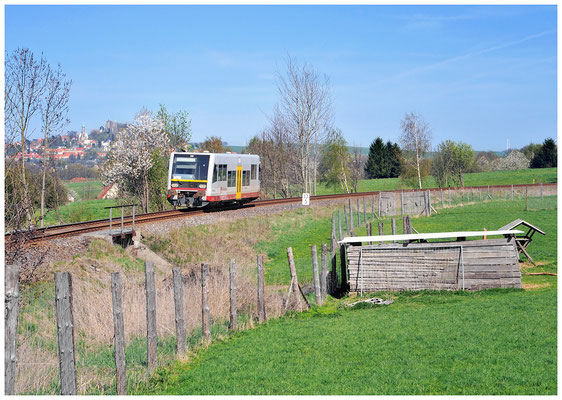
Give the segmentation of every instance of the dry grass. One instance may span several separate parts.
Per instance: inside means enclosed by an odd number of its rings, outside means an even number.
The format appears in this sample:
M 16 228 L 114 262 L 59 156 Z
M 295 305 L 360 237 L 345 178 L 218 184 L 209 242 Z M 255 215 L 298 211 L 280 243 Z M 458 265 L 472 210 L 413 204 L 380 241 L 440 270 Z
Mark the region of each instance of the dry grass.
M 73 310 L 76 343 L 83 348 L 84 352 L 77 351 L 79 393 L 103 392 L 114 384 L 113 368 L 88 365 L 87 359 L 100 348 L 110 347 L 113 342 L 113 326 L 112 301 L 110 289 L 110 272 L 121 272 L 125 334 L 127 342 L 146 335 L 146 305 L 143 260 L 136 258 L 133 251 L 124 251 L 101 240 L 94 240 L 85 254 L 70 261 L 53 264 L 47 270 L 44 276 L 51 277 L 55 271 L 68 271 L 72 273 L 73 285 Z M 29 296 L 21 315 L 22 329 L 18 351 L 17 393 L 56 393 L 58 378 L 58 361 L 56 349 L 56 323 L 54 315 L 54 291 L 52 281 L 45 281 L 39 295 Z M 208 277 L 210 310 L 212 322 L 224 325 L 228 319 L 230 309 L 228 264 L 219 262 L 222 258 L 219 251 L 211 252 Z M 171 265 L 160 265 L 156 274 L 157 329 L 159 338 L 175 337 L 175 317 Z M 186 263 L 181 266 L 183 277 L 185 327 L 188 336 L 197 333 L 201 326 L 201 296 L 200 263 Z M 237 301 L 239 317 L 238 329 L 253 327 L 256 317 L 257 283 L 255 277 L 255 266 L 237 261 Z M 266 287 L 266 311 L 269 318 L 279 316 L 282 311 L 282 294 L 277 288 Z M 232 232 L 222 237 L 222 243 L 232 240 L 241 244 L 244 240 Z M 243 260 L 253 260 L 249 246 L 241 247 L 238 256 L 244 254 Z M 144 372 L 137 371 L 140 378 L 144 377 Z M 170 357 L 163 357 L 164 362 L 170 361 Z M 184 249 L 185 254 L 191 253 L 189 249 Z M 198 257 L 204 259 L 200 250 Z
M 550 284 L 548 283 L 539 284 L 527 283 L 523 283 L 522 285 L 523 289 L 527 290 L 531 290 L 538 289 L 550 286 Z

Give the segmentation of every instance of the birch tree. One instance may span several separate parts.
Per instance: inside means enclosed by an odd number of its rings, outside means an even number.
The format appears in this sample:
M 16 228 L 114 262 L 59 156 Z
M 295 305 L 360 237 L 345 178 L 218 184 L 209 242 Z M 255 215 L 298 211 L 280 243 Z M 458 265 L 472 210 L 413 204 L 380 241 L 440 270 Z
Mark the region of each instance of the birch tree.
M 326 76 L 321 77 L 311 65 L 305 64 L 299 65 L 290 55 L 286 60 L 286 67 L 285 74 L 277 73 L 279 102 L 274 111 L 274 120 L 283 121 L 283 125 L 287 127 L 293 142 L 298 146 L 299 166 L 303 192 L 311 192 L 315 194 L 317 175 L 317 168 L 319 157 L 319 147 L 328 131 L 333 119 L 332 101 L 329 81 Z
M 406 153 L 406 159 L 408 163 L 416 169 L 419 190 L 422 188 L 422 164 L 424 156 L 431 146 L 431 131 L 429 125 L 425 122 L 421 116 L 413 113 L 407 113 L 401 123 L 401 134 L 400 139 L 402 146 Z
M 48 165 L 51 160 L 48 153 L 50 137 L 53 132 L 61 131 L 69 122 L 67 117 L 69 108 L 68 105 L 71 81 L 66 79 L 66 75 L 58 64 L 57 69 L 51 70 L 49 67 L 45 93 L 40 104 L 40 111 L 42 123 L 42 130 L 44 134 L 43 149 L 43 163 L 41 193 L 40 204 L 40 226 L 44 227 L 45 207 L 46 179 Z
M 149 170 L 153 166 L 155 153 L 160 151 L 170 154 L 170 141 L 162 119 L 154 117 L 151 111 L 142 110 L 135 118 L 135 122 L 129 125 L 118 134 L 114 146 L 109 153 L 106 161 L 102 166 L 101 173 L 105 185 L 112 183 L 118 183 L 122 189 L 138 198 L 145 213 L 149 211 L 150 195 L 148 178 Z

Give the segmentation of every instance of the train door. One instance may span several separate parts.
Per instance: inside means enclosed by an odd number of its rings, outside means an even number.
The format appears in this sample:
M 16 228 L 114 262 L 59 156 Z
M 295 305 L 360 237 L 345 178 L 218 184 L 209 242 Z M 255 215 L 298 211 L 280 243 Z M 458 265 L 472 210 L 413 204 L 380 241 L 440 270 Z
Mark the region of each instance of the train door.
M 237 166 L 236 177 L 236 200 L 241 199 L 242 176 L 242 166 Z

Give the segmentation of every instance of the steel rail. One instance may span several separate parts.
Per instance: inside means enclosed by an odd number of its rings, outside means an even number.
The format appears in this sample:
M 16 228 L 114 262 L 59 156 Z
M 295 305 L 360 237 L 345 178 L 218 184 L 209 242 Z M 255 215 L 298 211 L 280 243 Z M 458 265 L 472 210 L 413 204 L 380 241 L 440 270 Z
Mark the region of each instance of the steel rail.
M 296 203 L 301 202 L 301 197 L 292 197 L 290 198 L 259 200 L 240 206 L 228 206 L 217 208 L 190 209 L 178 210 L 171 210 L 141 214 L 135 215 L 135 224 L 142 224 L 171 219 L 189 217 L 211 213 L 243 209 L 250 207 L 272 206 L 274 205 Z M 109 228 L 109 218 L 40 228 L 26 232 L 30 234 L 29 243 L 36 243 L 47 240 L 58 238 L 78 235 L 89 232 L 107 229 Z M 311 202 L 344 198 L 373 196 L 382 192 L 389 193 L 414 192 L 426 191 L 435 192 L 441 190 L 473 190 L 478 189 L 482 190 L 493 189 L 501 189 L 527 187 L 539 187 L 540 183 L 535 184 L 528 184 L 500 185 L 441 188 L 390 190 L 338 194 L 319 195 L 310 197 Z M 128 226 L 132 225 L 132 216 L 124 216 L 124 226 Z M 5 234 L 5 243 L 9 242 L 16 232 L 10 232 Z M 542 183 L 543 187 L 549 187 L 556 186 L 558 183 Z

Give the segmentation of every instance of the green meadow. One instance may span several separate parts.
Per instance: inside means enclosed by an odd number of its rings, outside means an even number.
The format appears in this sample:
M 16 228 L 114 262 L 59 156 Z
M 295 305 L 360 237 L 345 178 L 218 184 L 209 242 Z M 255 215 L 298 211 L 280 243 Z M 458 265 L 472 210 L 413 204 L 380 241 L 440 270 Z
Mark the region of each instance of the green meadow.
M 198 395 L 352 395 L 429 395 L 556 395 L 557 388 L 557 278 L 553 276 L 531 276 L 523 275 L 523 289 L 498 289 L 470 292 L 450 292 L 436 291 L 375 293 L 370 295 L 394 299 L 394 303 L 387 306 L 345 307 L 357 298 L 329 299 L 326 304 L 303 313 L 292 313 L 251 330 L 233 333 L 203 349 L 198 350 L 191 360 L 160 369 L 144 384 L 135 390 L 135 394 Z M 413 226 L 420 232 L 496 229 L 517 218 L 525 219 L 544 230 L 547 236 L 535 235 L 529 250 L 539 265 L 523 264 L 522 272 L 557 272 L 556 197 L 547 197 L 525 212 L 525 200 L 487 202 L 437 210 L 437 214 L 412 219 Z M 310 246 L 327 242 L 330 234 L 330 217 L 302 208 L 272 218 L 272 235 L 255 245 L 258 252 L 266 254 L 266 284 L 287 284 L 289 279 L 285 247 L 293 246 L 300 281 L 310 282 L 312 274 Z M 389 232 L 389 219 L 384 219 L 385 233 Z

